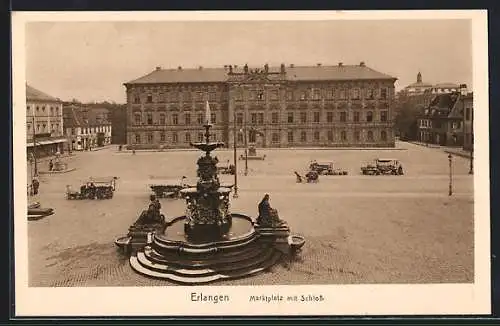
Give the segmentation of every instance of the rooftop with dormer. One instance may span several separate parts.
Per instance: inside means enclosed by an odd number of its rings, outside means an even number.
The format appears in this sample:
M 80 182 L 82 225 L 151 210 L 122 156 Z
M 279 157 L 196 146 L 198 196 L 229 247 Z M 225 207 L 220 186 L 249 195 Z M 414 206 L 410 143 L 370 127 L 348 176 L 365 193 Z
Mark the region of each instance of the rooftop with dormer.
M 369 67 L 363 62 L 357 65 L 345 65 L 342 63 L 335 65 L 328 65 L 317 64 L 314 66 L 296 66 L 292 64 L 286 66 L 282 64 L 279 66 L 270 66 L 266 64 L 261 67 L 250 67 L 246 64 L 242 66 L 234 65 L 228 65 L 218 68 L 206 68 L 202 67 L 194 68 L 187 68 L 179 67 L 175 69 L 164 69 L 160 67 L 156 67 L 156 69 L 144 76 L 126 83 L 123 85 L 146 84 L 179 83 L 188 83 L 227 82 L 231 80 L 231 76 L 244 75 L 281 75 L 284 80 L 291 81 L 325 81 L 330 80 L 334 81 L 363 80 L 396 80 L 397 78 L 377 71 Z

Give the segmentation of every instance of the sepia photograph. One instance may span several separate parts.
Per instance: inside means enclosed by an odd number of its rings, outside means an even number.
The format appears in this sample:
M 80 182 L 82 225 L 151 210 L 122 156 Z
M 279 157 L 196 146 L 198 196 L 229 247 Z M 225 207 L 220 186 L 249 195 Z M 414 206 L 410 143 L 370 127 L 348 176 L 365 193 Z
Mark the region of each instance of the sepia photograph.
M 18 313 L 28 315 L 95 315 L 400 314 L 456 314 L 489 313 L 490 307 L 488 96 L 486 11 L 267 12 L 231 12 L 13 13 L 13 92 L 16 285 Z

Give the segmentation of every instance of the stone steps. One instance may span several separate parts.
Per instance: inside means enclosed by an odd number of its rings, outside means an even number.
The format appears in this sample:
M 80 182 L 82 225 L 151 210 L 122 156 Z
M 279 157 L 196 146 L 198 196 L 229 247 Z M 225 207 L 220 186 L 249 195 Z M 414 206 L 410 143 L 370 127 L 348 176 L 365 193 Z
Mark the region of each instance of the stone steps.
M 188 284 L 202 284 L 212 282 L 219 280 L 240 278 L 257 274 L 266 270 L 276 264 L 282 255 L 279 251 L 274 250 L 272 247 L 268 247 L 264 252 L 260 251 L 259 254 L 252 257 L 240 256 L 241 260 L 228 264 L 222 264 L 214 268 L 193 268 L 189 266 L 179 267 L 173 265 L 167 262 L 160 264 L 155 263 L 148 259 L 144 252 L 140 252 L 130 257 L 130 265 L 136 272 L 153 278 L 166 279 L 177 283 Z
M 170 253 L 167 255 L 162 255 L 150 247 L 146 247 L 144 251 L 145 256 L 152 262 L 162 264 L 169 264 L 173 266 L 189 266 L 189 268 L 202 268 L 217 267 L 226 264 L 232 264 L 247 259 L 251 259 L 261 254 L 267 249 L 265 245 L 258 244 L 248 246 L 240 250 L 226 253 L 217 253 L 209 256 L 193 257 L 186 257 L 180 256 L 175 252 Z

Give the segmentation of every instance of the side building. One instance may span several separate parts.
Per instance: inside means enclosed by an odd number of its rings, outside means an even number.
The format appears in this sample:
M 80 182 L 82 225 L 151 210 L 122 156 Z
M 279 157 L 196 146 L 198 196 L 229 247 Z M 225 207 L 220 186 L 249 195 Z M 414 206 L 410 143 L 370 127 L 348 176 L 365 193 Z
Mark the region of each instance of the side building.
M 462 146 L 464 142 L 463 107 L 461 103 L 463 99 L 459 91 L 452 93 L 447 93 L 436 95 L 429 105 L 418 118 L 418 141 L 433 144 L 445 146 Z
M 66 135 L 69 140 L 71 150 L 80 151 L 100 147 L 111 144 L 112 125 L 108 118 L 108 110 L 103 108 L 91 108 L 85 105 L 78 103 L 64 103 L 64 123 Z
M 474 143 L 474 130 L 473 126 L 474 116 L 473 93 L 471 91 L 470 93 L 464 94 L 461 98 L 460 104 L 463 111 L 463 127 L 464 139 L 463 148 L 464 150 L 473 151 Z
M 147 75 L 124 84 L 127 92 L 127 143 L 129 148 L 143 149 L 163 147 L 168 148 L 187 148 L 191 141 L 201 141 L 205 102 L 209 102 L 212 113 L 213 132 L 216 140 L 223 141 L 230 148 L 235 140 L 238 146 L 244 146 L 245 132 L 249 143 L 261 147 L 394 147 L 393 120 L 394 84 L 396 78 L 371 69 L 363 62 L 358 65 L 344 65 L 340 63 L 335 66 L 287 66 L 270 67 L 266 64 L 261 68 L 227 66 L 223 68 L 165 69 L 158 67 Z
M 27 153 L 29 159 L 53 155 L 58 152 L 63 153 L 65 149 L 66 138 L 64 137 L 63 126 L 63 116 L 62 101 L 26 84 L 26 119 Z

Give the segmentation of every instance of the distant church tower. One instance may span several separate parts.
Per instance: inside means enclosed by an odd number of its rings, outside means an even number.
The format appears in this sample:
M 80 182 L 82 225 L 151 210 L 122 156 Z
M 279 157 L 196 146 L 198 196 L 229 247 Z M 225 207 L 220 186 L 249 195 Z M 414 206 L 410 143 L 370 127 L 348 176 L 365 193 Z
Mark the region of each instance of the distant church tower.
M 417 83 L 422 83 L 422 74 L 419 72 L 418 71 L 417 78 Z

